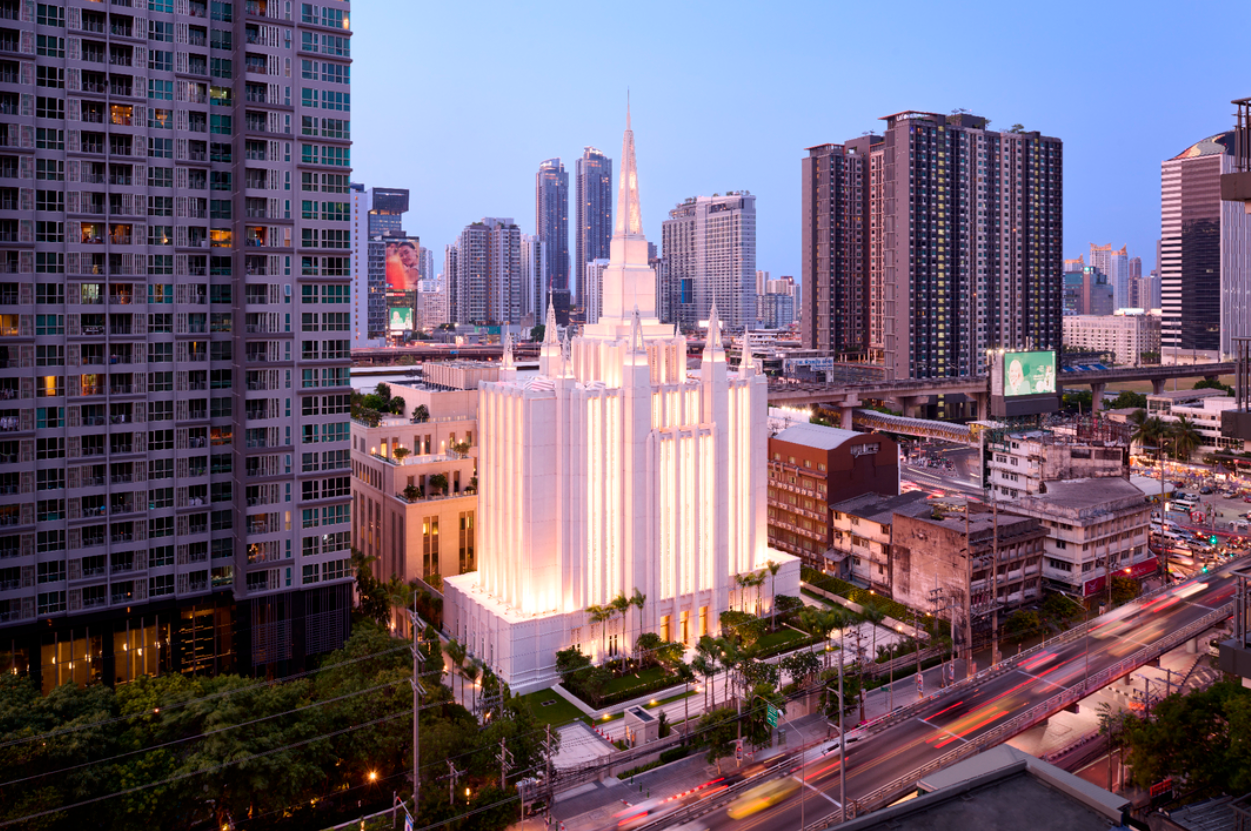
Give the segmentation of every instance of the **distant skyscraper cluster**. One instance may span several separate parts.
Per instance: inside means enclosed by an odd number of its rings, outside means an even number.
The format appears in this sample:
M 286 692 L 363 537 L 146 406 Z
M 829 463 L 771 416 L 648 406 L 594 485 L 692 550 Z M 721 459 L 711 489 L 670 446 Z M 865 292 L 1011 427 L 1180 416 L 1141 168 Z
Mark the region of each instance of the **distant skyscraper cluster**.
M 608 258 L 613 224 L 612 160 L 595 147 L 585 147 L 582 156 L 576 162 L 576 214 L 575 235 L 576 287 L 570 287 L 567 282 L 560 287 L 567 289 L 574 288 L 581 298 L 584 289 L 587 264 L 595 260 Z
M 984 118 L 965 113 L 949 115 L 905 111 L 885 118 L 886 134 L 812 147 L 802 165 L 802 317 L 804 346 L 824 353 L 880 365 L 887 378 L 964 376 L 985 373 L 988 349 L 1053 349 L 1061 346 L 1061 307 L 1063 142 L 1035 131 L 991 132 Z
M 669 287 L 663 293 L 669 295 L 672 319 L 685 331 L 695 331 L 709 316 L 712 305 L 716 304 L 723 326 L 730 331 L 742 331 L 756 325 L 756 224 L 755 197 L 746 191 L 689 198 L 673 209 L 662 225 L 662 252 Z
M 456 265 L 454 278 L 448 277 L 450 322 L 462 324 L 496 324 L 520 321 L 522 312 L 523 282 L 522 278 L 521 231 L 512 218 L 486 217 L 465 227 L 456 244 Z
M 542 162 L 536 175 L 536 204 L 535 235 L 544 250 L 531 253 L 531 260 L 538 260 L 542 263 L 540 295 L 544 299 L 548 292 L 555 290 L 565 292 L 569 289 L 569 214 L 568 175 L 560 159 L 554 158 Z M 546 300 L 540 298 L 539 305 L 546 308 Z

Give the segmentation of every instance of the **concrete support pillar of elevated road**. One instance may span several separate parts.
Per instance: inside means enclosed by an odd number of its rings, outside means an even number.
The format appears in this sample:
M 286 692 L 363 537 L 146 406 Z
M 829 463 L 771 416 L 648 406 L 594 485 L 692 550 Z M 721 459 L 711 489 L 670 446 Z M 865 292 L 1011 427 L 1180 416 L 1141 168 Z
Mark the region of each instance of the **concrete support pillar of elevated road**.
M 1152 393 L 1155 395 L 1161 395 L 1165 390 L 1166 379 L 1162 378 L 1151 378 L 1152 388 Z
M 978 420 L 987 420 L 990 418 L 989 407 L 990 396 L 988 391 L 984 393 L 972 393 L 970 396 L 975 403 L 977 411 L 976 416 Z
M 1106 383 L 1091 383 L 1092 403 L 1092 414 L 1098 414 L 1102 412 L 1102 400 L 1104 392 L 1106 388 Z
M 861 402 L 856 398 L 850 398 L 843 401 L 841 405 L 841 427 L 846 430 L 853 430 L 853 418 L 855 409 L 861 407 Z
M 919 410 L 927 401 L 929 397 L 923 396 L 898 396 L 896 400 L 904 417 L 913 418 L 919 417 Z

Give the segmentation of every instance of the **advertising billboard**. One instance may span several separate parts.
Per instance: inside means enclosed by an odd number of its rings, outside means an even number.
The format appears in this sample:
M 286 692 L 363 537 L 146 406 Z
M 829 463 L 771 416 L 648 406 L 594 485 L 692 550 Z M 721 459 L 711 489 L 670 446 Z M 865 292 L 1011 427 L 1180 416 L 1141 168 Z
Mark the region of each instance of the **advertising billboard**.
M 389 296 L 417 291 L 420 275 L 420 246 L 419 239 L 415 237 L 398 237 L 385 240 L 385 269 L 387 292 Z
M 393 333 L 400 333 L 406 331 L 410 331 L 414 329 L 414 311 L 411 307 L 395 306 L 389 309 L 388 329 Z
M 1003 360 L 1003 394 L 1005 398 L 1042 394 L 1054 394 L 1056 390 L 1056 356 L 1054 351 L 1005 353 Z

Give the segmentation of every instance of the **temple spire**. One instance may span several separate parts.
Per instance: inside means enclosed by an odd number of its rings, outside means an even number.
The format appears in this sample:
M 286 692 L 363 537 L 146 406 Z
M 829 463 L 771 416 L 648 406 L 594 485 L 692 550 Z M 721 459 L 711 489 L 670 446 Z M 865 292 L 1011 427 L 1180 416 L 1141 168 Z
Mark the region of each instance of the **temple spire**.
M 714 300 L 710 310 L 710 314 L 708 325 L 707 348 L 714 350 L 722 350 L 723 348 L 720 323 L 715 300 Z
M 506 369 L 515 368 L 513 349 L 513 342 L 510 324 L 505 324 L 506 329 L 502 346 L 502 368 Z
M 627 99 L 627 125 L 623 138 L 622 157 L 618 193 L 618 200 L 614 236 L 639 236 L 643 235 L 638 191 L 633 132 L 631 126 L 630 106 Z
M 545 320 L 544 334 L 543 343 L 557 343 L 557 328 L 554 304 L 549 295 L 549 304 Z
M 641 321 L 639 309 L 636 304 L 633 310 L 631 326 L 631 352 L 636 353 L 645 352 L 641 329 Z

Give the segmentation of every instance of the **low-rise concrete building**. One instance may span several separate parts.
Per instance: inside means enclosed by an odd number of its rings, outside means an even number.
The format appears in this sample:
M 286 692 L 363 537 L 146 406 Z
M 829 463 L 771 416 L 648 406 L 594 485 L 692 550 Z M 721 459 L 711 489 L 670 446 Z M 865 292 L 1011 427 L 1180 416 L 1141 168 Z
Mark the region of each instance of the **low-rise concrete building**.
M 831 546 L 830 504 L 867 492 L 890 494 L 899 493 L 898 444 L 884 436 L 798 422 L 769 438 L 768 489 L 768 543 L 778 550 L 800 557 L 804 564 L 817 568 L 825 568 L 825 557 Z
M 1046 532 L 1036 519 L 998 512 L 997 517 L 982 506 L 984 512 L 962 513 L 895 514 L 891 529 L 891 598 L 912 608 L 936 611 L 952 621 L 954 642 L 963 648 L 974 631 L 989 629 L 991 612 L 998 608 L 1002 625 L 1004 612 L 1041 599 L 1043 546 Z
M 418 386 L 392 385 L 392 396 L 405 399 L 404 416 L 383 417 L 375 423 L 353 418 L 351 430 L 352 448 L 353 545 L 367 556 L 379 558 L 375 572 L 383 579 L 396 574 L 406 580 L 418 578 L 438 588 L 443 577 L 476 570 L 476 541 L 477 483 L 476 479 L 477 389 L 434 389 Z
M 1001 501 L 1010 501 L 1022 496 L 1040 494 L 1044 483 L 1075 479 L 1090 478 L 1126 477 L 1128 473 L 1129 447 L 1118 439 L 1099 439 L 1037 430 L 1017 433 L 1006 433 L 988 439 L 986 446 L 992 495 Z
M 1193 423 L 1201 438 L 1201 444 L 1195 451 L 1196 456 L 1207 453 L 1232 451 L 1241 453 L 1244 449 L 1244 440 L 1234 437 L 1227 437 L 1221 433 L 1222 412 L 1237 408 L 1236 399 L 1217 389 L 1167 391 L 1147 396 L 1147 411 L 1149 416 L 1156 416 L 1168 424 L 1177 423 L 1183 416 Z
M 891 535 L 893 518 L 896 513 L 922 513 L 928 515 L 933 511 L 926 501 L 927 494 L 918 490 L 894 496 L 886 496 L 875 493 L 867 493 L 832 505 L 832 545 L 825 558 L 825 570 L 844 579 L 857 582 L 889 595 L 892 591 Z
M 1108 571 L 1138 578 L 1157 571 L 1156 559 L 1147 546 L 1151 507 L 1140 489 L 1125 478 L 1101 478 L 1047 483 L 1045 493 L 1034 496 L 1022 496 L 1007 506 L 1009 512 L 1037 519 L 1046 531 L 1044 546 L 1043 575 L 1051 585 L 1063 591 L 1087 597 L 1107 591 Z
M 1106 352 L 1114 353 L 1117 364 L 1140 365 L 1143 353 L 1158 353 L 1160 349 L 1161 318 L 1158 310 L 1147 311 L 1137 310 L 1121 310 L 1111 315 L 1068 315 L 1063 318 L 1063 336 L 1066 349 L 1081 351 Z

